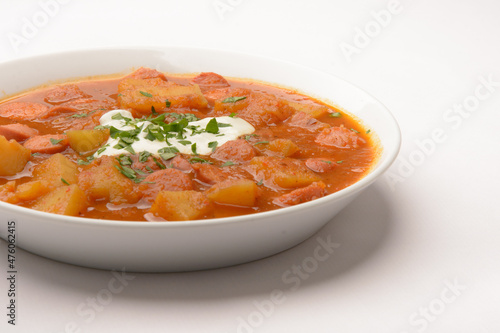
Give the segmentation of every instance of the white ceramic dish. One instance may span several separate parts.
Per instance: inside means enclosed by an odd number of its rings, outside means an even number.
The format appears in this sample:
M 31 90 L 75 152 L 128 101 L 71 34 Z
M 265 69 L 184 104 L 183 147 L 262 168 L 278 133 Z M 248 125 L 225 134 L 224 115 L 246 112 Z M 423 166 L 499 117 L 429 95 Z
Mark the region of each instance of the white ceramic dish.
M 87 50 L 53 54 L 28 58 L 0 64 L 0 93 L 13 94 L 51 81 L 96 75 L 130 72 L 132 68 L 144 66 L 171 73 L 183 73 L 212 71 L 225 76 L 256 79 L 294 88 L 316 97 L 326 98 L 361 119 L 365 125 L 378 135 L 383 151 L 377 164 L 367 176 L 350 187 L 314 201 L 291 207 L 252 215 L 199 221 L 146 223 L 142 222 L 127 222 L 87 219 L 48 214 L 0 202 L 1 226 L 0 237 L 7 239 L 7 221 L 16 220 L 17 246 L 32 252 L 58 261 L 96 268 L 152 272 L 200 270 L 238 264 L 266 257 L 287 249 L 307 239 L 328 222 L 363 190 L 381 176 L 396 158 L 400 145 L 400 134 L 398 126 L 390 112 L 373 97 L 356 87 L 338 78 L 310 69 L 280 61 L 223 51 L 205 49 L 152 47 L 140 48 Z

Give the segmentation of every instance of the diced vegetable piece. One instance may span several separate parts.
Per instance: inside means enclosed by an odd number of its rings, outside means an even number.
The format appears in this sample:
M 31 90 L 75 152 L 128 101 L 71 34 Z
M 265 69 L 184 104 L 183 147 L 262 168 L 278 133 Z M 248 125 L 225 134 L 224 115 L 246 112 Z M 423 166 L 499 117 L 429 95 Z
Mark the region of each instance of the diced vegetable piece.
M 109 130 L 71 130 L 67 131 L 67 136 L 69 143 L 70 147 L 77 152 L 81 154 L 87 153 L 92 151 L 98 148 L 104 144 L 108 140 L 109 136 Z
M 365 141 L 353 131 L 346 128 L 342 126 L 338 126 L 325 129 L 318 135 L 315 141 L 317 143 L 324 146 L 334 147 L 344 149 L 356 148 Z
M 211 157 L 222 161 L 227 161 L 242 162 L 250 160 L 257 155 L 253 146 L 245 140 L 241 139 L 237 140 L 232 140 L 225 143 L 221 146 L 216 149 L 214 153 L 211 154 Z
M 200 218 L 209 213 L 210 213 L 213 207 L 210 201 L 204 194 L 196 191 L 160 191 L 158 194 L 150 210 L 150 212 L 169 221 L 173 221 L 192 220 Z
M 242 206 L 251 207 L 255 205 L 256 200 L 258 193 L 258 188 L 254 181 L 246 179 L 231 179 L 215 184 L 205 192 L 206 196 L 211 200 L 220 204 L 224 204 Z
M 86 194 L 88 199 L 92 201 L 103 200 L 114 203 L 122 203 L 126 202 L 133 203 L 138 201 L 138 196 L 134 189 L 134 182 L 121 173 L 118 169 L 119 166 L 114 157 L 108 156 L 102 156 L 86 167 L 78 176 L 78 185 Z
M 301 161 L 292 158 L 268 157 L 261 156 L 253 158 L 250 162 L 250 170 L 254 175 L 255 180 L 259 181 L 262 180 L 269 186 L 276 185 L 283 188 L 292 188 L 305 186 L 319 180 L 319 177 L 306 167 Z
M 0 176 L 12 176 L 23 170 L 25 166 L 30 158 L 30 150 L 20 145 L 17 141 L 13 140 L 8 141 L 4 136 L 0 136 Z
M 62 154 L 55 154 L 35 167 L 33 171 L 33 180 L 38 180 L 45 181 L 49 184 L 51 188 L 66 185 L 62 180 L 63 179 L 70 184 L 75 184 L 77 181 L 77 165 Z
M 0 126 L 0 135 L 4 136 L 8 140 L 15 140 L 19 142 L 27 139 L 38 134 L 38 131 L 26 125 L 15 123 L 17 124 L 9 124 Z
M 49 134 L 45 135 L 35 136 L 29 139 L 24 143 L 24 147 L 30 149 L 31 153 L 54 154 L 64 151 L 69 144 L 68 141 L 67 136 L 62 134 Z
M 16 195 L 15 193 L 16 187 L 16 180 L 11 180 L 13 181 L 9 181 L 3 185 L 0 186 L 0 200 L 5 202 L 12 203 L 14 204 L 19 202 L 19 200 Z
M 56 87 L 48 92 L 44 99 L 46 103 L 54 104 L 58 104 L 66 102 L 72 100 L 80 98 L 86 98 L 91 97 L 84 93 L 77 85 L 73 84 L 67 84 L 65 85 L 61 85 Z
M 277 198 L 275 198 L 272 202 L 280 206 L 287 206 L 294 205 L 313 200 L 324 196 L 326 193 L 325 189 L 326 187 L 324 183 L 320 181 L 321 182 L 315 182 L 308 186 L 294 190 Z
M 182 107 L 202 109 L 207 107 L 208 104 L 198 85 L 191 85 L 187 86 L 168 82 L 163 82 L 161 85 L 151 79 L 146 80 L 130 79 L 123 79 L 119 86 L 119 95 L 118 100 L 122 108 L 131 108 L 141 114 L 150 114 L 153 106 L 157 112 L 163 110 L 170 108 Z M 166 104 L 167 99 L 169 102 L 169 108 Z
M 21 120 L 26 120 L 31 121 L 42 117 L 49 109 L 46 105 L 38 103 L 22 102 L 14 102 L 0 106 L 0 117 L 3 117 L 18 121 Z
M 314 118 L 318 118 L 328 113 L 329 108 L 323 105 L 308 103 L 307 104 L 296 102 L 288 101 L 287 103 L 292 107 L 298 112 L 303 112 L 308 114 Z
M 146 177 L 139 187 L 139 191 L 145 199 L 152 201 L 160 191 L 174 191 L 193 190 L 193 185 L 192 181 L 188 175 L 181 171 L 176 169 L 171 168 L 158 171 L 155 172 Z
M 16 190 L 16 195 L 20 201 L 28 201 L 36 199 L 49 192 L 53 187 L 50 183 L 44 180 L 37 180 L 24 183 L 19 185 Z
M 311 116 L 311 115 L 304 112 L 296 112 L 287 122 L 289 126 L 297 127 L 301 129 L 305 129 L 311 132 L 317 132 L 329 127 L 331 127 L 327 124 L 319 121 Z
M 333 161 L 329 159 L 315 158 L 310 158 L 305 161 L 306 166 L 313 171 L 319 173 L 327 172 L 332 170 L 338 167 L 339 163 L 336 162 L 338 161 Z
M 288 139 L 276 139 L 272 141 L 271 141 L 267 147 L 267 149 L 275 153 L 280 156 L 285 157 L 289 157 L 293 155 L 297 152 L 299 151 L 299 147 L 292 141 Z
M 86 209 L 87 203 L 84 192 L 75 184 L 71 185 L 58 187 L 53 190 L 36 201 L 31 208 L 41 211 L 58 214 L 73 216 L 77 216 Z

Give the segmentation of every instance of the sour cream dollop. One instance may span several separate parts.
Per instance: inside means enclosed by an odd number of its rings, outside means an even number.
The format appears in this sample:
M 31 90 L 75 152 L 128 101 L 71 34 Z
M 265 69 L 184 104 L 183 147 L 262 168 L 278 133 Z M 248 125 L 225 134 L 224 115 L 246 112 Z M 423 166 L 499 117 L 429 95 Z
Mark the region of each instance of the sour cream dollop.
M 172 148 L 183 154 L 200 155 L 209 155 L 215 147 L 219 147 L 229 141 L 237 139 L 239 136 L 251 134 L 256 130 L 250 123 L 240 118 L 225 116 L 221 117 L 205 118 L 200 120 L 188 122 L 188 126 L 184 128 L 181 132 L 165 132 L 163 128 L 156 123 L 145 119 L 134 119 L 132 115 L 128 110 L 111 110 L 100 117 L 100 125 L 110 128 L 112 133 L 118 133 L 114 139 L 111 135 L 106 143 L 96 152 L 95 157 L 99 157 L 105 155 L 112 156 L 130 153 L 132 151 L 136 153 L 147 151 L 153 155 L 160 156 L 159 150 L 166 148 Z M 153 130 L 158 130 L 166 137 L 166 141 L 153 138 L 150 132 Z M 206 126 L 210 123 L 214 125 L 214 118 L 217 123 L 218 131 L 214 132 L 214 126 Z M 121 132 L 134 134 L 130 140 L 126 135 L 120 135 Z

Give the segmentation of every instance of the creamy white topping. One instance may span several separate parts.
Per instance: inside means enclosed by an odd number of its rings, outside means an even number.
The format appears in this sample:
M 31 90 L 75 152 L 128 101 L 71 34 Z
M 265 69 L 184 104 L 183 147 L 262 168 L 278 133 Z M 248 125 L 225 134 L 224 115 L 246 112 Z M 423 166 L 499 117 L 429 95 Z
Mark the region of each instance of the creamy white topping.
M 202 119 L 197 121 L 188 122 L 187 126 L 180 133 L 175 131 L 166 132 L 161 122 L 159 127 L 158 122 L 154 123 L 154 119 L 146 120 L 134 119 L 129 111 L 123 110 L 114 110 L 106 113 L 100 118 L 100 124 L 105 127 L 109 127 L 111 131 L 111 136 L 103 147 L 96 152 L 95 157 L 106 155 L 111 156 L 134 152 L 139 153 L 145 151 L 157 156 L 162 156 L 158 151 L 162 149 L 170 148 L 184 154 L 192 154 L 209 155 L 215 147 L 219 147 L 226 142 L 237 139 L 239 136 L 253 133 L 256 128 L 241 118 L 228 116 Z M 151 131 L 160 132 L 166 139 L 160 140 L 152 136 Z M 132 140 L 127 137 L 124 132 L 134 133 Z M 218 124 L 214 129 L 214 118 Z

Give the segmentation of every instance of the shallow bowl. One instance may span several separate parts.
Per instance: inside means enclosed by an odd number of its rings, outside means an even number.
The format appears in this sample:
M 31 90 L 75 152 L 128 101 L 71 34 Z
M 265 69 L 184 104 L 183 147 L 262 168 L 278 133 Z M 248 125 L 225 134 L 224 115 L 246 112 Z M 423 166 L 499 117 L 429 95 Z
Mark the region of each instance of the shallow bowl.
M 224 76 L 253 79 L 292 88 L 314 97 L 333 102 L 337 106 L 353 115 L 378 136 L 381 151 L 379 159 L 370 172 L 358 182 L 340 191 L 313 201 L 290 207 L 251 215 L 185 222 L 126 222 L 80 218 L 50 214 L 0 202 L 1 224 L 0 237 L 7 239 L 7 223 L 15 220 L 16 232 L 16 246 L 45 257 L 64 262 L 93 268 L 148 272 L 185 271 L 215 268 L 248 262 L 272 255 L 292 247 L 313 235 L 359 194 L 384 173 L 396 158 L 400 145 L 400 133 L 397 123 L 387 108 L 366 92 L 339 78 L 308 68 L 281 61 L 226 51 L 178 47 L 150 47 L 146 48 L 116 48 L 74 51 L 33 57 L 7 62 L 0 64 L 0 92 L 6 95 L 17 93 L 48 82 L 74 78 L 117 73 L 128 73 L 134 68 L 144 66 L 170 73 L 186 73 L 212 71 Z

